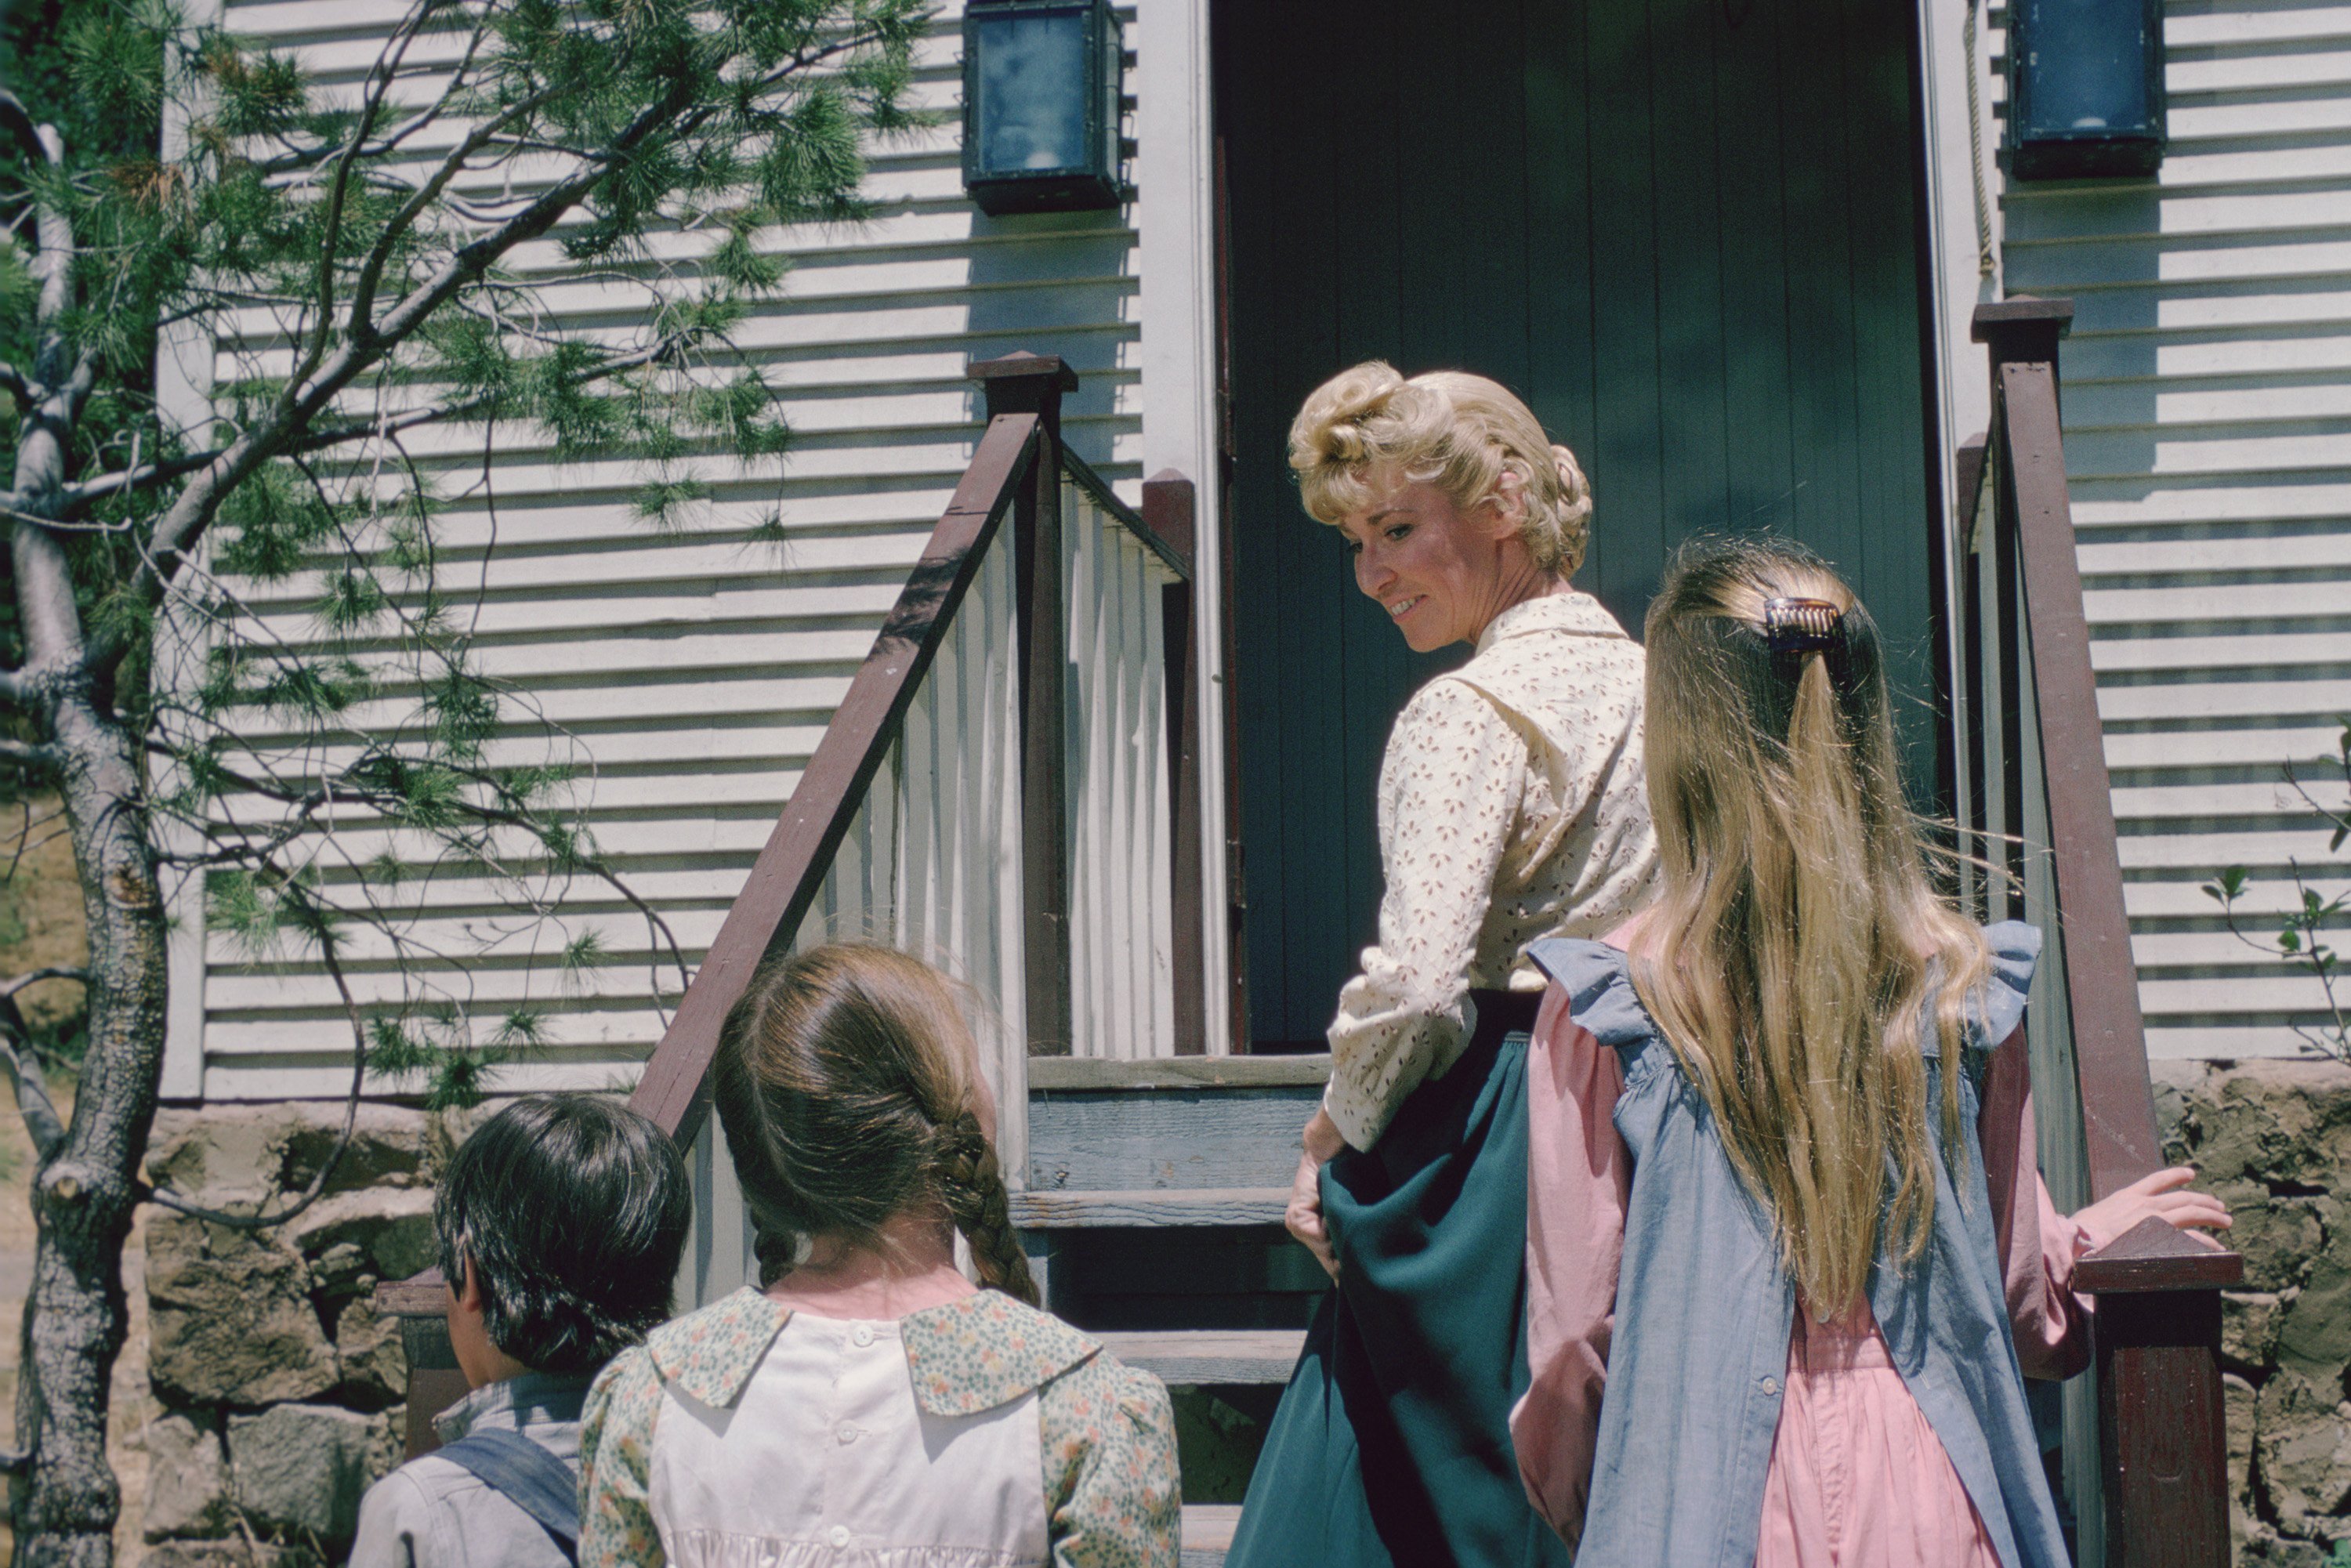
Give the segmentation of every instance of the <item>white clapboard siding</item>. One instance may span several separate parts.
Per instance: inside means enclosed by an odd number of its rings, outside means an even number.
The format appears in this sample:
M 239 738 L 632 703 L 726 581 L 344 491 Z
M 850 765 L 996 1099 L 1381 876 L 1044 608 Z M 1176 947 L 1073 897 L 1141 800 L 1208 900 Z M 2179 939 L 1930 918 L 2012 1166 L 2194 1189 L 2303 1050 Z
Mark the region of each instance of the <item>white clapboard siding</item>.
M 1082 485 L 1066 479 L 1061 488 L 1071 712 L 1068 798 L 1073 852 L 1070 859 L 1073 1051 L 1081 1055 L 1131 1059 L 1175 1055 L 1173 1010 L 1171 753 L 1166 701 L 1163 591 L 1176 574 Z
M 2074 298 L 2076 323 L 2061 353 L 2068 466 L 2150 1054 L 2167 1057 L 2231 1057 L 2296 1051 L 2293 1023 L 2310 1019 L 2316 988 L 2271 955 L 2232 939 L 2200 886 L 2231 863 L 2249 867 L 2246 929 L 2267 946 L 2297 862 L 2330 894 L 2351 881 L 2351 856 L 2330 855 L 2314 819 L 2280 785 L 2289 761 L 2316 779 L 2351 703 L 2351 8 L 2339 4 L 2202 1 L 2175 5 L 2167 24 L 2170 150 L 2159 176 L 2142 182 L 2007 185 L 2002 259 L 2007 292 Z
M 633 891 L 664 915 L 691 967 L 735 895 L 976 447 L 982 407 L 965 364 L 1019 350 L 1061 356 L 1082 377 L 1062 425 L 1071 449 L 1130 497 L 1140 482 L 1139 259 L 1131 212 L 989 218 L 964 199 L 957 171 L 960 12 L 942 5 L 920 57 L 915 99 L 946 111 L 940 127 L 872 149 L 871 223 L 783 230 L 776 242 L 795 262 L 781 288 L 733 333 L 777 393 L 797 435 L 789 455 L 754 473 L 705 465 L 715 496 L 677 531 L 658 534 L 631 513 L 637 474 L 625 463 L 560 464 L 534 431 L 505 429 L 483 490 L 477 430 L 414 433 L 408 451 L 442 486 L 441 581 L 481 669 L 510 685 L 492 763 L 572 762 L 597 848 Z M 427 992 L 485 1021 L 523 1004 L 544 1011 L 546 1045 L 502 1071 L 501 1087 L 625 1087 L 658 1040 L 680 981 L 643 918 L 612 889 L 577 876 L 551 893 L 561 918 L 540 933 L 535 954 L 515 937 L 473 961 L 469 936 L 504 929 L 497 888 L 461 867 L 384 894 L 414 917 L 403 935 L 448 961 L 423 967 Z M 239 1100 L 340 1094 L 350 1077 L 350 1030 L 327 977 L 297 958 L 262 963 L 210 939 L 203 1029 L 173 1036 L 171 1092 Z M 917 951 L 962 962 L 987 1007 L 1017 1010 L 1019 967 L 986 944 L 1017 939 L 1017 919 L 943 895 L 913 895 L 946 829 L 909 819 L 891 869 L 907 886 L 827 908 L 827 922 L 880 919 Z M 393 0 L 228 0 L 226 27 L 299 54 L 331 91 L 350 91 L 406 7 Z M 1129 977 L 1099 983 L 1115 1029 L 1084 1051 L 1168 1050 L 1165 988 Z M 247 585 L 260 635 L 298 647 L 317 640 L 315 580 Z M 225 379 L 287 360 L 281 324 L 251 310 L 218 341 L 215 375 Z M 632 306 L 602 286 L 557 282 L 547 296 L 570 323 L 623 331 Z M 896 767 L 954 772 L 973 729 L 909 727 Z M 611 962 L 564 985 L 542 960 L 583 928 L 601 933 Z M 353 955 L 354 988 L 372 997 L 400 994 L 396 956 L 381 942 Z M 1138 696 L 1124 665 L 1102 673 L 1107 713 L 1124 722 Z M 412 693 L 393 683 L 360 720 L 390 725 L 413 713 Z M 350 834 L 353 860 L 413 841 L 361 824 Z M 1166 760 L 1158 742 L 1120 757 L 1122 788 Z M 1165 841 L 1165 799 L 1114 819 Z M 516 258 L 524 277 L 553 275 L 554 235 Z M 1165 966 L 1163 898 L 1135 959 Z M 708 239 L 686 234 L 658 242 L 656 260 L 687 261 Z M 352 866 L 329 860 L 319 868 L 329 885 L 350 886 Z M 782 539 L 754 537 L 762 517 L 779 508 Z

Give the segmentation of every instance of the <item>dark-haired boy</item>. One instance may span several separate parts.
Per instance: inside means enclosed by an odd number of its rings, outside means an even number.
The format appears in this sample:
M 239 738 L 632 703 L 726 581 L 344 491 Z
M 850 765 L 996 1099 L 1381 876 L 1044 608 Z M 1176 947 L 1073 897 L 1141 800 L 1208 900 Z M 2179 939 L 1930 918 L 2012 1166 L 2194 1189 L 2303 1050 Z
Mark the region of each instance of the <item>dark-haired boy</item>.
M 450 1282 L 449 1338 L 472 1393 L 434 1420 L 444 1448 L 411 1461 L 371 1488 L 361 1504 L 351 1568 L 559 1568 L 574 1560 L 580 1411 L 593 1375 L 613 1355 L 665 1320 L 690 1219 L 690 1192 L 683 1162 L 670 1139 L 644 1117 L 593 1095 L 537 1095 L 517 1101 L 486 1121 L 457 1151 L 435 1197 L 434 1218 L 444 1274 Z

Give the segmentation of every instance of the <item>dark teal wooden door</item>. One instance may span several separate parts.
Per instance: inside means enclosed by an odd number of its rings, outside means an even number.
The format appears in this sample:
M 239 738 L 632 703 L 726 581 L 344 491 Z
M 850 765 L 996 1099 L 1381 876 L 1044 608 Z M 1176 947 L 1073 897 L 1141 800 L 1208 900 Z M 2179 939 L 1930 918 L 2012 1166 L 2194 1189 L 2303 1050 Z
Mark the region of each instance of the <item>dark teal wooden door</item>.
M 1306 392 L 1338 367 L 1380 356 L 1405 370 L 1469 368 L 1510 384 L 1583 461 L 1597 497 L 1592 552 L 1578 577 L 1635 632 L 1668 549 L 1695 531 L 1775 530 L 1819 548 L 1853 579 L 1894 641 L 1915 781 L 1934 779 L 1930 526 L 1909 36 L 1913 8 L 1860 0 L 1483 0 L 1439 7 L 1385 0 L 1215 0 L 1217 125 L 1226 165 L 1238 698 L 1252 1033 L 1261 1047 L 1317 1042 L 1377 911 L 1374 779 L 1387 728 L 1410 691 L 1465 652 L 1417 659 L 1353 583 L 1336 535 L 1304 517 L 1283 461 L 1287 423 Z

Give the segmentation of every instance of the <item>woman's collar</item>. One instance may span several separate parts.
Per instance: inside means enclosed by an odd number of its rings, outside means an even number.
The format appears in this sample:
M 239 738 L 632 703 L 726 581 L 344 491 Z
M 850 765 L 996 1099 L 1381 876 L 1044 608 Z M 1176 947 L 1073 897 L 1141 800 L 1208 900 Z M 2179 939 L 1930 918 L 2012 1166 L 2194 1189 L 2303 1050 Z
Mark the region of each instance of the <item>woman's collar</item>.
M 1511 605 L 1495 616 L 1477 639 L 1476 652 L 1483 653 L 1502 639 L 1547 632 L 1623 638 L 1627 634 L 1605 607 L 1593 595 L 1570 587 L 1566 591 L 1542 595 Z

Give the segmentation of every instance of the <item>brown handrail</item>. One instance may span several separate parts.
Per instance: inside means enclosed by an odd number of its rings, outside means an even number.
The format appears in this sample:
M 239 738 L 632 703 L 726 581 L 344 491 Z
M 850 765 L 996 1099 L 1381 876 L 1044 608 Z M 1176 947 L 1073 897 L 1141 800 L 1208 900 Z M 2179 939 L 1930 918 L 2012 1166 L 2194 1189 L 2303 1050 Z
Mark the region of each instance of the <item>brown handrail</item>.
M 706 1110 L 705 1082 L 721 1023 L 778 938 L 793 933 L 819 895 L 826 874 L 993 538 L 1037 453 L 1039 414 L 1029 413 L 993 417 L 967 471 L 695 974 L 631 1100 L 631 1105 L 686 1144 L 697 1134 Z
M 1180 537 L 1166 529 L 1163 521 L 1155 519 L 1148 503 L 1148 481 L 1145 509 L 1139 512 L 1123 502 L 1098 472 L 1065 446 L 1060 452 L 1063 471 L 1098 505 L 1117 520 L 1172 572 L 1187 582 L 1192 577 L 1193 565 L 1188 530 Z
M 1986 458 L 1993 465 L 1995 552 L 2004 581 L 1983 586 L 2021 604 L 2032 634 L 2029 666 L 2015 673 L 2032 683 L 2085 1149 L 2093 1196 L 2103 1198 L 2162 1165 L 2064 464 L 2056 346 L 2071 325 L 2072 301 L 2019 298 L 1978 308 L 1971 333 L 1991 350 L 1995 410 Z M 2226 1564 L 2230 1552 L 2224 1416 L 2219 1367 L 2220 1289 L 2242 1278 L 2237 1254 L 2213 1250 L 2153 1218 L 2078 1263 L 2075 1287 L 2098 1295 L 2096 1355 L 2106 1563 L 2140 1568 Z
M 777 939 L 794 931 L 820 894 L 828 871 L 1008 512 L 1019 514 L 1025 556 L 1035 557 L 1034 517 L 1040 502 L 1058 496 L 1058 465 L 1040 460 L 1054 437 L 1060 393 L 1073 379 L 1061 361 L 1020 355 L 972 367 L 988 391 L 989 418 L 977 450 L 705 956 L 632 1096 L 631 1104 L 685 1144 L 698 1134 L 708 1111 L 705 1082 L 722 1020 Z M 379 1284 L 373 1300 L 377 1312 L 400 1318 L 408 1364 L 406 1450 L 412 1458 L 438 1446 L 431 1417 L 466 1392 L 442 1322 L 449 1296 L 442 1272 L 435 1267 L 410 1279 Z

